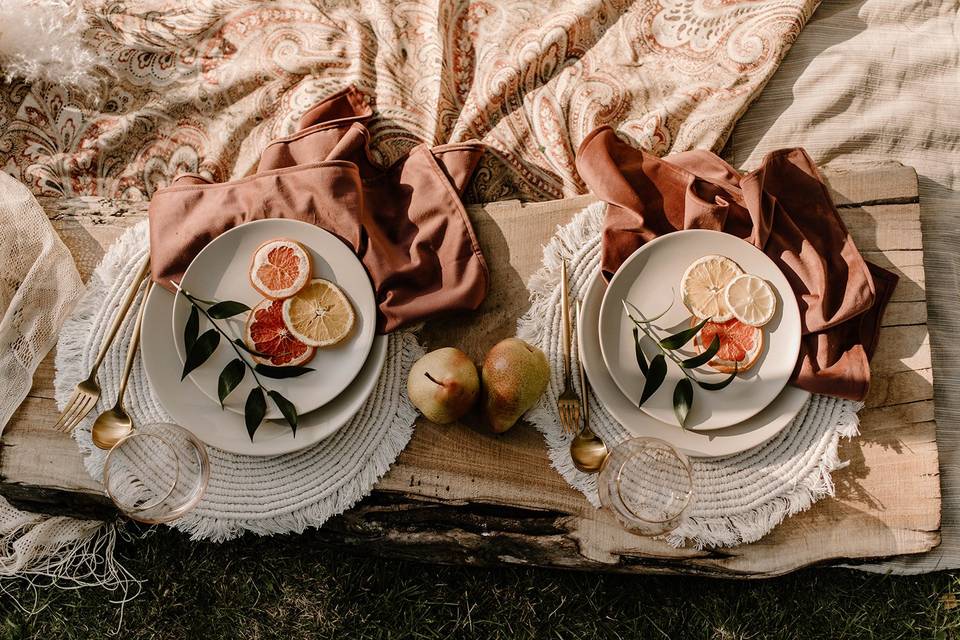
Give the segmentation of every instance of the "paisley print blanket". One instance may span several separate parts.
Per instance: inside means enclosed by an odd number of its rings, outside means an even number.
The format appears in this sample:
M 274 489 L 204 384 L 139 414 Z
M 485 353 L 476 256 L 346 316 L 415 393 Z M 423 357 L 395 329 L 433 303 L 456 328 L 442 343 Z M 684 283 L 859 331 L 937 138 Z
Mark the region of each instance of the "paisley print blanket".
M 100 89 L 89 95 L 52 85 L 0 84 L 0 159 L 4 170 L 28 185 L 37 196 L 145 200 L 180 172 L 200 172 L 219 182 L 250 173 L 267 141 L 292 131 L 298 118 L 314 103 L 351 83 L 373 98 L 372 148 L 377 160 L 388 164 L 419 142 L 444 143 L 479 138 L 489 147 L 466 198 L 471 201 L 555 199 L 585 190 L 572 161 L 580 141 L 596 126 L 610 123 L 629 141 L 661 155 L 696 147 L 719 149 L 739 116 L 765 84 L 815 8 L 818 0 L 397 0 L 273 2 L 246 0 L 80 0 L 90 19 L 85 39 L 103 62 L 95 71 Z

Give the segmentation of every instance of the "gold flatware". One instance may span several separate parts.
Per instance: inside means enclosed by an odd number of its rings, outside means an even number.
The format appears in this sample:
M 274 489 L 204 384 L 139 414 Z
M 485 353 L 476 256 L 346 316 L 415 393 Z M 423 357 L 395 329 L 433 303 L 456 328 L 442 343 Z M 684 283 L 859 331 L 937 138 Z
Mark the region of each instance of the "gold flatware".
M 139 345 L 143 315 L 146 305 L 146 298 L 150 291 L 153 281 L 148 281 L 144 290 L 144 297 L 138 311 L 129 345 L 115 405 L 97 417 L 92 428 L 92 442 L 101 449 L 110 449 L 133 430 L 133 422 L 123 406 L 123 400 L 132 367 Z
M 98 370 L 124 319 L 135 298 L 141 283 L 148 273 L 150 262 L 148 256 L 144 262 L 121 303 L 110 327 L 107 332 L 96 359 L 87 379 L 79 383 L 65 407 L 53 429 L 62 432 L 71 432 L 95 406 L 101 394 L 97 379 Z
M 589 382 L 586 375 L 582 355 L 579 351 L 579 322 L 581 310 L 580 300 L 576 304 L 577 332 L 578 338 L 579 372 L 583 402 L 583 428 L 574 438 L 570 445 L 570 454 L 576 469 L 586 473 L 595 473 L 599 471 L 608 454 L 607 446 L 600 437 L 595 434 L 590 427 L 589 394 Z
M 571 382 L 571 335 L 569 297 L 569 290 L 566 261 L 563 259 L 561 267 L 561 306 L 563 330 L 564 389 L 557 401 L 558 411 L 561 424 L 565 433 L 573 435 L 579 430 L 581 414 L 581 401 L 573 389 Z

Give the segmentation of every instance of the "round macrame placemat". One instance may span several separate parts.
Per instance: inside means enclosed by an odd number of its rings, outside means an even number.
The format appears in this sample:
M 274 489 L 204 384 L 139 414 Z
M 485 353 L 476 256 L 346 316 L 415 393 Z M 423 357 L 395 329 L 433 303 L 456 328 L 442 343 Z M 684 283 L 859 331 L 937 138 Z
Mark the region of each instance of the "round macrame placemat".
M 172 525 L 198 538 L 225 540 L 249 530 L 261 534 L 300 532 L 346 510 L 368 493 L 410 440 L 416 415 L 406 398 L 406 379 L 410 366 L 423 352 L 412 331 L 391 333 L 385 363 L 376 389 L 354 418 L 334 435 L 301 452 L 269 457 L 243 456 L 208 447 L 211 475 L 206 495 L 197 509 Z M 78 381 L 86 377 L 119 302 L 148 249 L 147 222 L 129 229 L 107 252 L 89 282 L 87 292 L 68 321 L 63 326 L 57 350 L 55 387 L 58 406 L 62 409 Z M 101 398 L 94 410 L 73 432 L 84 455 L 86 468 L 93 478 L 101 480 L 106 453 L 92 445 L 90 428 L 96 415 L 113 405 L 137 307 L 132 308 L 100 369 Z M 154 396 L 138 354 L 124 402 L 135 423 L 173 422 Z M 159 485 L 163 469 L 154 469 Z
M 838 438 L 857 436 L 859 403 L 815 394 L 790 425 L 767 443 L 733 456 L 693 459 L 695 499 L 687 518 L 665 539 L 674 546 L 730 546 L 757 541 L 789 516 L 809 508 L 815 501 L 834 494 L 831 472 L 846 465 L 838 459 Z M 543 266 L 528 283 L 532 307 L 518 322 L 518 336 L 545 351 L 554 372 L 562 371 L 560 300 L 560 260 L 567 260 L 571 296 L 581 297 L 594 273 L 599 269 L 601 228 L 606 204 L 594 203 L 576 215 L 570 224 L 560 228 L 544 250 Z M 582 492 L 593 505 L 599 505 L 595 475 L 578 472 L 569 457 L 570 436 L 564 435 L 555 406 L 563 383 L 559 376 L 554 375 L 545 395 L 527 417 L 544 435 L 553 465 L 571 485 Z M 632 436 L 593 397 L 589 397 L 593 430 L 612 446 Z

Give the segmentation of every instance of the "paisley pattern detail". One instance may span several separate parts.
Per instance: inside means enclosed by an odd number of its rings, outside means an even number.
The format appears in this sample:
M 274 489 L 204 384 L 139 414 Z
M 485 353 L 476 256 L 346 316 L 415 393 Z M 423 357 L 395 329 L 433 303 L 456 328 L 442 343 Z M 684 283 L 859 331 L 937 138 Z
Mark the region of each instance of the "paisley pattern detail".
M 389 164 L 419 142 L 444 143 L 478 138 L 490 146 L 465 197 L 475 202 L 510 198 L 544 200 L 583 192 L 573 161 L 580 141 L 597 125 L 612 124 L 630 141 L 661 155 L 697 147 L 718 149 L 738 116 L 766 82 L 816 6 L 817 0 L 490 0 L 330 2 L 227 0 L 82 0 L 91 20 L 85 38 L 104 59 L 98 95 L 81 95 L 59 87 L 0 83 L 0 165 L 39 196 L 94 196 L 143 200 L 182 172 L 198 172 L 220 181 L 249 174 L 268 140 L 292 131 L 299 116 L 318 100 L 351 83 L 369 95 L 377 115 L 369 125 L 375 159 Z

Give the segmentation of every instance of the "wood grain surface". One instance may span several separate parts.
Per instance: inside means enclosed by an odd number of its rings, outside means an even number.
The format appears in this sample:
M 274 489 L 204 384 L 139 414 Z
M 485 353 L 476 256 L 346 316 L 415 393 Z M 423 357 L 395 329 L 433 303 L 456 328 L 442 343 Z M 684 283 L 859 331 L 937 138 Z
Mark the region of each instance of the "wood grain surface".
M 789 519 L 759 542 L 730 549 L 704 550 L 678 549 L 624 532 L 607 513 L 593 508 L 552 469 L 540 434 L 523 423 L 501 437 L 488 433 L 470 417 L 461 424 L 440 427 L 421 419 L 408 446 L 368 499 L 323 527 L 322 535 L 331 544 L 362 551 L 446 563 L 486 564 L 513 563 L 593 570 L 699 574 L 733 577 L 768 577 L 813 564 L 863 562 L 929 550 L 939 543 L 940 491 L 933 405 L 933 378 L 926 319 L 919 204 L 915 171 L 893 163 L 825 174 L 844 220 L 866 258 L 898 273 L 901 279 L 883 323 L 879 347 L 873 362 L 873 384 L 861 417 L 861 437 L 842 444 L 840 454 L 850 465 L 834 474 L 838 497 L 819 502 L 807 512 Z M 537 204 L 499 202 L 469 209 L 492 273 L 491 293 L 478 313 L 429 322 L 422 335 L 428 348 L 457 345 L 479 361 L 489 346 L 514 333 L 517 318 L 529 307 L 525 282 L 540 265 L 542 246 L 559 226 L 593 199 L 587 196 Z M 104 518 L 115 516 L 98 483 L 87 475 L 73 440 L 50 429 L 57 416 L 53 400 L 52 354 L 38 369 L 32 390 L 0 440 L 0 493 L 17 506 L 42 512 Z M 105 250 L 126 227 L 144 218 L 144 204 L 81 199 L 42 202 L 86 278 Z

